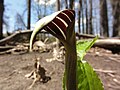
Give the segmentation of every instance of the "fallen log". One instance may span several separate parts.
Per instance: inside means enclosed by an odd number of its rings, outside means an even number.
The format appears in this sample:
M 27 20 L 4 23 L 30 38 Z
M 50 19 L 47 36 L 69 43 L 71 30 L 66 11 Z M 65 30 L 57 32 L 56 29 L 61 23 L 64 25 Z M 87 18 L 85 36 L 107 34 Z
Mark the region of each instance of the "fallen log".
M 111 38 L 109 39 L 98 39 L 93 46 L 95 47 L 99 47 L 110 50 L 114 53 L 120 53 L 120 39 Z
M 100 37 L 99 35 L 98 39 L 99 38 L 95 43 L 93 46 L 94 47 L 98 47 L 110 50 L 113 52 L 111 53 L 120 53 L 120 37 L 116 37 L 108 38 Z M 83 34 L 76 33 L 76 37 L 78 37 L 80 39 L 91 39 L 97 37 L 95 35 Z
M 111 38 L 107 39 L 106 37 L 106 39 L 102 37 L 99 37 L 99 38 L 95 43 L 93 46 L 95 47 L 99 47 L 104 48 L 110 50 L 114 53 L 119 53 L 120 51 L 120 37 L 115 38 Z M 29 36 L 32 32 L 32 30 L 24 30 L 20 31 L 17 31 L 11 35 L 1 40 L 0 41 L 0 46 L 7 44 L 11 45 L 15 45 L 13 44 L 17 42 L 15 41 L 18 41 L 22 38 L 24 38 L 24 36 L 27 37 L 24 35 L 28 35 Z M 96 37 L 94 35 L 82 34 L 76 33 L 76 37 L 86 39 L 90 39 Z M 1 48 L 0 49 L 0 50 L 4 50 L 3 51 L 8 49 L 8 50 L 12 48 L 13 47 L 3 47 Z M 28 37 L 25 39 L 29 40 Z M 12 44 L 9 43 L 13 42 L 12 43 Z M 23 44 L 23 39 L 22 41 Z M 45 31 L 44 33 L 46 33 Z
M 18 31 L 17 31 L 9 36 L 1 40 L 0 41 L 0 45 L 4 45 L 12 42 L 14 43 L 15 41 L 19 41 L 21 36 L 22 37 L 24 37 L 22 36 L 26 34 L 30 35 L 32 32 L 32 30 L 21 30 L 23 31 L 20 30 Z
M 4 51 L 14 48 L 14 46 L 0 46 L 0 52 L 3 51 Z
M 23 45 L 19 45 L 15 46 L 0 46 L 0 55 L 7 54 L 23 54 L 27 52 L 28 52 L 28 47 L 27 47 Z
M 20 42 L 24 43 L 22 42 L 26 41 L 24 42 L 29 41 L 32 31 L 33 30 L 21 30 L 14 32 L 14 33 L 7 37 L 1 40 L 0 41 L 0 46 L 7 44 L 11 45 L 15 45 L 16 42 Z M 43 31 L 39 32 L 42 33 L 46 34 L 48 32 Z

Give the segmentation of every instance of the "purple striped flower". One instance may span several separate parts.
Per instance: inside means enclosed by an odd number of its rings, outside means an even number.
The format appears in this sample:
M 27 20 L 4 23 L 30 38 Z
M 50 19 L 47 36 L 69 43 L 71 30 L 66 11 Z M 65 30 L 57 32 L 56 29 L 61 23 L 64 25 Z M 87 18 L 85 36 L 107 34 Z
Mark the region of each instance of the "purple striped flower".
M 71 26 L 75 19 L 75 11 L 73 10 L 61 10 L 63 11 L 59 11 L 54 13 L 50 15 L 45 17 L 37 22 L 34 30 L 31 37 L 30 42 L 30 51 L 32 48 L 32 44 L 36 34 L 41 30 L 43 29 L 50 33 L 51 34 L 59 39 L 63 42 L 65 42 L 67 39 L 67 31 L 70 26 Z M 72 34 L 72 31 L 69 31 L 69 33 L 71 32 Z

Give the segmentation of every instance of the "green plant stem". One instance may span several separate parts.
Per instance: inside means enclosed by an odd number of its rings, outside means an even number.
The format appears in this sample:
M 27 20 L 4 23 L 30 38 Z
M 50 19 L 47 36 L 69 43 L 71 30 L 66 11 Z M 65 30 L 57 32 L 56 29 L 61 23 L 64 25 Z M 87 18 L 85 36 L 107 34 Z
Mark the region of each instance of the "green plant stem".
M 66 77 L 65 75 L 66 79 L 66 86 L 67 90 L 77 90 L 76 77 L 76 72 L 77 60 L 76 45 L 75 33 L 74 28 L 74 22 L 71 26 L 71 28 L 70 26 L 67 30 L 67 38 L 70 38 L 66 41 L 68 42 L 65 44 L 66 51 L 65 62 L 65 72 L 66 74 L 65 73 Z M 72 34 L 71 32 L 72 30 Z
M 66 52 L 66 61 L 65 59 L 66 63 L 65 67 L 66 73 L 66 84 L 67 90 L 76 90 L 76 61 L 77 59 L 76 54 L 76 50 L 73 48 L 69 47 Z

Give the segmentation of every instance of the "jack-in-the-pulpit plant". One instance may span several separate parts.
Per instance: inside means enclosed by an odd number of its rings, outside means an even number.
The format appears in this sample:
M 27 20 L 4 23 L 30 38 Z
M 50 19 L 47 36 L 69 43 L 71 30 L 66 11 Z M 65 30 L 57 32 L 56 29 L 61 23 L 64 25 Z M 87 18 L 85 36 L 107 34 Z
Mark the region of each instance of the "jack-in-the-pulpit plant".
M 50 15 L 45 17 L 37 22 L 34 30 L 31 36 L 30 43 L 30 51 L 32 51 L 32 48 L 33 42 L 37 33 L 43 29 L 50 33 L 54 36 L 56 37 L 63 43 L 66 50 L 65 61 L 65 70 L 63 80 L 63 90 L 103 90 L 103 88 L 100 80 L 97 75 L 93 70 L 93 69 L 89 64 L 82 60 L 85 53 L 92 45 L 94 43 L 96 38 L 93 41 L 89 42 L 82 42 L 80 41 L 76 43 L 74 27 L 75 21 L 75 11 L 73 10 L 63 10 L 54 13 Z

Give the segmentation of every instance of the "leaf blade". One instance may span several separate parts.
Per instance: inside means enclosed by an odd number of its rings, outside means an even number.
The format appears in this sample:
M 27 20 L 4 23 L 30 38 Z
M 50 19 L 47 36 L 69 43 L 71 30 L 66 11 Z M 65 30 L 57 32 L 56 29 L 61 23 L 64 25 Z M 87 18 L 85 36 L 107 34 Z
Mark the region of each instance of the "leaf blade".
M 91 66 L 85 61 L 82 61 L 81 63 L 80 59 L 77 63 L 77 78 L 78 86 L 78 90 L 104 90 L 103 87 L 102 83 L 98 76 Z
M 86 53 L 92 46 L 98 38 L 98 36 L 97 36 L 92 40 L 85 40 L 77 41 L 76 47 L 77 49 L 77 53 L 78 57 L 82 58 L 79 60 L 82 60 Z

